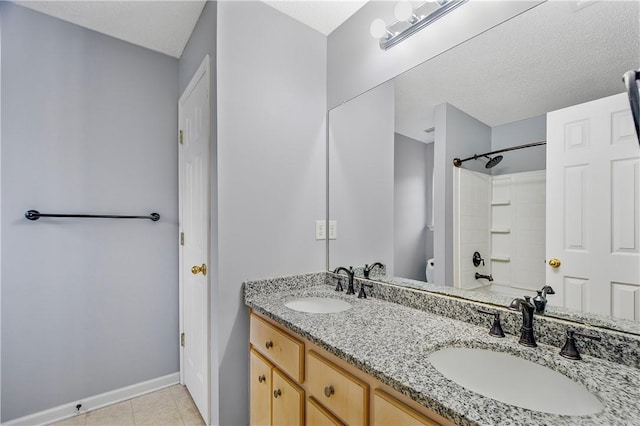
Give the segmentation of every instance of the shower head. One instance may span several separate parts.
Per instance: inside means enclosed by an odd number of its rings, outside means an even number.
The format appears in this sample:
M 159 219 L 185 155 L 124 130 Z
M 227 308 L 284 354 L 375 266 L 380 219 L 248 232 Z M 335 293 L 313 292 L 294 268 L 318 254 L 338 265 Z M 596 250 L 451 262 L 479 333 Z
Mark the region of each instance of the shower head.
M 502 161 L 503 157 L 502 155 L 499 155 L 492 158 L 485 156 L 485 157 L 489 158 L 489 160 L 485 166 L 485 168 L 489 169 L 492 168 L 498 164 Z

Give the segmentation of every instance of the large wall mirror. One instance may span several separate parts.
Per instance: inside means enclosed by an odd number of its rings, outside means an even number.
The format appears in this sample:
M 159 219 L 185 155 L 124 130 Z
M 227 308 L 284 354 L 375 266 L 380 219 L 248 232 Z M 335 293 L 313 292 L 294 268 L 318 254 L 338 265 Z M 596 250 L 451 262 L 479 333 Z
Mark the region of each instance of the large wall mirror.
M 547 315 L 640 334 L 640 153 L 621 79 L 623 73 L 640 65 L 639 3 L 635 2 L 600 2 L 545 2 L 383 84 L 329 111 L 329 220 L 337 222 L 337 238 L 329 240 L 329 269 L 350 265 L 360 271 L 365 264 L 384 263 L 385 271 L 372 270 L 372 278 L 427 291 L 440 292 L 503 306 L 523 294 L 533 297 L 548 283 L 556 294 L 547 295 Z M 591 101 L 587 106 L 607 120 L 572 118 L 571 112 L 556 112 Z M 575 148 L 582 153 L 606 136 L 610 148 L 571 160 L 565 154 Z M 605 166 L 591 167 L 590 158 L 607 157 Z M 529 147 L 486 156 L 481 154 L 525 145 Z M 478 156 L 454 167 L 453 158 L 467 159 Z M 591 231 L 605 229 L 604 237 Z

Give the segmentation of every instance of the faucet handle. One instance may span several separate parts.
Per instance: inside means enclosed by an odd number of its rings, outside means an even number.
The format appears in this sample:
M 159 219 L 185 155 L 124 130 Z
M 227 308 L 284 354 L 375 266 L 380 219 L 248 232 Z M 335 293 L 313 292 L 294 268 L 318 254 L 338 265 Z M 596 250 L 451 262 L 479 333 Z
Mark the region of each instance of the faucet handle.
M 500 321 L 500 314 L 498 311 L 492 312 L 480 309 L 477 309 L 478 312 L 483 314 L 492 315 L 494 316 L 494 321 L 489 333 L 490 335 L 501 338 L 506 337 L 502 329 Z
M 603 339 L 599 336 L 594 334 L 588 334 L 577 332 L 577 331 L 567 330 L 567 334 L 568 336 L 570 331 L 574 336 L 578 336 L 588 338 L 596 341 L 600 341 Z
M 373 285 L 371 284 L 365 284 L 365 283 L 361 281 L 360 289 L 359 291 L 358 298 L 367 298 L 364 288 L 365 287 L 373 288 Z
M 585 337 L 596 341 L 601 341 L 601 337 L 597 335 L 581 333 L 571 329 L 567 329 L 566 334 L 567 339 L 566 339 L 565 343 L 560 352 L 560 355 L 566 358 L 574 360 L 579 360 L 582 358 L 579 353 L 577 347 L 575 343 L 575 336 Z

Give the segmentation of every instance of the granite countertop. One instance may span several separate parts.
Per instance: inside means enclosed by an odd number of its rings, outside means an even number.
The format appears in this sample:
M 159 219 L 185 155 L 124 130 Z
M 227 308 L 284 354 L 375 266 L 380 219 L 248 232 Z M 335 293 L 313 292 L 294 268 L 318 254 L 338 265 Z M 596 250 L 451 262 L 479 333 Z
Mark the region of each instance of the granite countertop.
M 334 291 L 331 287 L 316 280 L 301 288 L 299 283 L 291 288 L 270 285 L 271 281 L 245 283 L 245 304 L 315 343 L 335 355 L 459 425 L 640 425 L 640 370 L 585 355 L 582 361 L 571 361 L 560 356 L 556 347 L 540 345 L 536 348 L 525 348 L 517 343 L 518 337 L 510 335 L 502 339 L 488 336 L 489 325 L 485 328 L 374 298 L 361 299 Z M 444 347 L 468 347 L 483 348 L 514 354 L 533 362 L 547 366 L 582 384 L 603 402 L 605 409 L 597 414 L 585 416 L 570 416 L 542 413 L 502 403 L 470 391 L 444 377 L 429 363 L 428 354 Z M 346 311 L 330 314 L 312 314 L 295 311 L 284 306 L 288 300 L 309 296 L 332 297 L 348 301 L 354 307 Z M 526 380 L 528 372 L 524 371 L 519 379 Z

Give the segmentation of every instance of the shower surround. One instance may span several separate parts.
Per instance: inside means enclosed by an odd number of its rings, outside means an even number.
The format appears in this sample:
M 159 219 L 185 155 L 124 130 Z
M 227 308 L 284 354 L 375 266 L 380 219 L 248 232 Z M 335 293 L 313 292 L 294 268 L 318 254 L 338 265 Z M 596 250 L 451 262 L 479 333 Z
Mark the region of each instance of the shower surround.
M 458 288 L 490 291 L 512 296 L 521 296 L 523 292 L 536 291 L 545 280 L 545 171 L 506 174 L 493 176 L 464 169 L 456 169 L 454 207 L 455 220 L 454 229 L 454 283 Z M 473 253 L 479 251 L 485 261 L 476 268 L 472 261 Z M 475 280 L 475 272 L 493 276 L 493 282 L 483 279 Z

